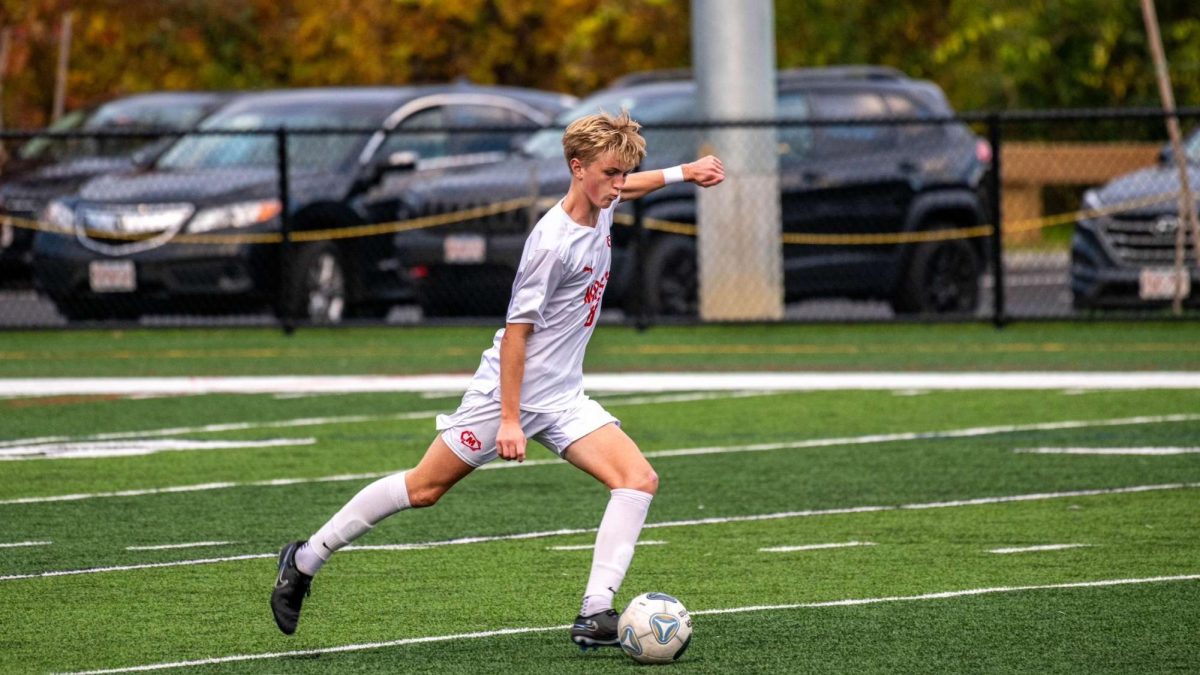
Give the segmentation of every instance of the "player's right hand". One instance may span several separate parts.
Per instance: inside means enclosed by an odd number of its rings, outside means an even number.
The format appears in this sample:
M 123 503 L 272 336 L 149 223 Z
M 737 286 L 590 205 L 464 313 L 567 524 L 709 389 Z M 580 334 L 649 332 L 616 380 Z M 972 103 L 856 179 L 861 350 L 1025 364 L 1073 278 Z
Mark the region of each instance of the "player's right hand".
M 514 461 L 523 462 L 525 458 L 527 440 L 519 423 L 511 421 L 502 421 L 498 430 L 496 442 L 499 456 L 506 461 Z

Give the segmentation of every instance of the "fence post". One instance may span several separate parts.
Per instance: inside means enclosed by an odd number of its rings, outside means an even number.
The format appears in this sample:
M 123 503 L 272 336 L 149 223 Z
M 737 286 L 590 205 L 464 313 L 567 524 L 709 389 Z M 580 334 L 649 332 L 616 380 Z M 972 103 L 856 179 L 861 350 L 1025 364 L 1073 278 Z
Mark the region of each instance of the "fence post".
M 281 205 L 280 220 L 281 241 L 279 254 L 278 271 L 279 277 L 276 294 L 277 314 L 280 320 L 282 329 L 285 335 L 293 335 L 295 328 L 294 320 L 289 305 L 289 279 L 291 271 L 292 244 L 291 239 L 290 189 L 288 168 L 289 164 L 287 145 L 287 132 L 285 127 L 279 127 L 275 133 L 277 151 L 278 197 Z
M 990 200 L 990 214 L 993 225 L 993 233 L 991 243 L 991 253 L 993 273 L 993 302 L 994 306 L 993 321 L 995 327 L 1002 328 L 1007 322 L 1005 307 L 1005 290 L 1003 258 L 1002 203 L 1001 157 L 1002 151 L 1001 119 L 999 114 L 991 113 L 988 117 L 988 141 L 991 147 L 992 167 L 988 182 L 988 189 Z

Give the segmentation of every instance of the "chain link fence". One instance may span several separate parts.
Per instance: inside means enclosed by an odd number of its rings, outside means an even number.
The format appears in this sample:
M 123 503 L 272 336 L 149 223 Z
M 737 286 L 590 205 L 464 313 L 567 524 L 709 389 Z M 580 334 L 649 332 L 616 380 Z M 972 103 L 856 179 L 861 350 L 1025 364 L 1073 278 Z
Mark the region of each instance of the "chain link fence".
M 308 325 L 466 321 L 493 323 L 503 314 L 525 236 L 541 215 L 566 193 L 569 181 L 560 143 L 562 129 L 464 128 L 392 133 L 399 140 L 384 164 L 359 162 L 374 129 L 273 129 L 155 133 L 3 132 L 0 174 L 0 327 L 21 328 L 97 325 Z M 722 124 L 721 134 L 749 128 L 778 159 L 768 177 L 779 190 L 776 204 L 717 187 L 700 200 L 693 185 L 674 185 L 618 208 L 612 233 L 613 267 L 600 320 L 645 325 L 706 320 L 705 292 L 752 303 L 736 285 L 741 262 L 736 247 L 720 245 L 740 224 L 766 218 L 779 220 L 779 294 L 787 321 L 984 321 L 1170 317 L 1178 295 L 1183 318 L 1197 317 L 1195 234 L 1179 214 L 1179 176 L 1167 148 L 1162 111 L 1066 111 L 920 119 L 909 116 Z M 644 127 L 650 151 L 642 169 L 669 167 L 713 150 L 714 126 L 693 122 Z M 1200 194 L 1200 111 L 1181 111 L 1194 195 Z M 697 214 L 712 199 L 727 199 L 712 230 L 698 231 Z M 713 237 L 717 254 L 697 255 L 702 237 Z M 431 147 L 451 139 L 455 150 Z

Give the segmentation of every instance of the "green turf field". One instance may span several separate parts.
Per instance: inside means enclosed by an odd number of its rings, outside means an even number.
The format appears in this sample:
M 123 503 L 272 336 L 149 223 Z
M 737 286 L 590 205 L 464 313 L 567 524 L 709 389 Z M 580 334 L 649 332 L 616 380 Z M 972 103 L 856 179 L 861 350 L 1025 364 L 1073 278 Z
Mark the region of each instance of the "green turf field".
M 1200 579 L 1035 590 L 837 607 L 801 607 L 707 615 L 712 610 L 914 596 L 951 591 L 1180 576 L 1200 573 L 1196 532 L 1200 463 L 1195 454 L 1152 456 L 1037 455 L 1012 452 L 1031 447 L 1186 447 L 1200 435 L 1197 392 L 1096 393 L 1070 396 L 1057 392 L 932 393 L 922 396 L 858 392 L 781 395 L 675 403 L 608 404 L 653 458 L 663 482 L 642 540 L 662 542 L 640 550 L 621 596 L 656 588 L 677 594 L 697 613 L 694 647 L 677 667 L 685 671 L 881 670 L 1148 671 L 1200 667 L 1194 648 Z M 177 425 L 304 417 L 321 404 L 375 418 L 353 423 L 186 434 L 188 438 L 242 440 L 314 438 L 307 446 L 160 453 L 136 457 L 7 462 L 0 483 L 0 542 L 53 542 L 2 549 L 0 576 L 13 577 L 113 566 L 133 569 L 0 580 L 0 601 L 7 608 L 0 670 L 69 671 L 307 650 L 521 628 L 553 628 L 570 621 L 587 571 L 589 552 L 548 548 L 590 543 L 589 533 L 512 540 L 514 534 L 594 528 L 606 496 L 589 479 L 540 450 L 526 467 L 480 471 L 431 511 L 404 513 L 377 528 L 362 545 L 443 543 L 464 537 L 496 537 L 497 541 L 393 551 L 347 551 L 318 578 L 297 637 L 278 635 L 266 607 L 277 545 L 315 528 L 369 477 L 319 481 L 347 473 L 383 473 L 413 464 L 430 435 L 430 419 L 395 419 L 395 413 L 451 406 L 452 401 L 390 395 L 298 399 L 246 396 L 79 402 L 53 408 L 63 418 L 93 421 L 62 430 L 77 441 L 92 433 Z M 477 671 L 498 658 L 515 671 L 594 671 L 629 667 L 617 651 L 577 654 L 558 630 L 222 664 L 219 671 Z M 948 435 L 892 442 L 855 437 L 911 431 L 938 432 L 1003 424 L 1016 429 L 968 438 Z M 1028 427 L 1052 420 L 1100 421 L 1184 413 L 1184 421 L 1099 425 L 1051 431 Z M 750 445 L 828 438 L 846 441 L 824 447 L 746 451 Z M 759 552 L 763 548 L 849 542 L 873 545 L 781 553 Z M 1007 554 L 987 553 L 993 548 L 1082 543 L 1080 548 Z M 44 420 L 46 407 L 6 410 L 7 419 Z M 205 564 L 139 569 L 147 563 L 244 557 Z M 192 486 L 190 490 L 119 497 L 100 493 Z M 1038 495 L 1042 497 L 965 505 L 953 501 Z M 228 542 L 180 549 L 126 549 L 198 542 Z M 667 450 L 713 447 L 711 454 L 671 454 Z M 1086 494 L 1147 486 L 1145 491 Z
M 1200 370 L 1200 322 L 1062 323 L 1018 323 L 999 330 L 985 324 L 719 325 L 653 328 L 643 332 L 619 326 L 601 326 L 591 340 L 586 363 L 588 371 L 804 370 L 808 371 L 1117 370 Z M 0 332 L 0 377 L 310 374 L 400 374 L 474 371 L 480 352 L 490 345 L 495 328 L 410 328 L 302 329 L 289 338 L 269 329 Z
M 652 589 L 676 594 L 695 614 L 694 644 L 670 672 L 1200 672 L 1200 389 L 1128 391 L 832 391 L 710 396 L 598 395 L 655 464 L 662 482 L 618 602 Z M 433 414 L 452 410 L 458 399 L 410 394 L 348 394 L 319 396 L 217 395 L 136 399 L 104 396 L 0 399 L 0 459 L 29 450 L 145 451 L 166 438 L 206 447 L 127 456 L 0 461 L 0 672 L 72 672 L 149 667 L 188 673 L 454 672 L 634 673 L 637 665 L 615 649 L 581 654 L 566 638 L 590 564 L 589 544 L 608 495 L 593 481 L 535 445 L 525 465 L 496 464 L 471 476 L 432 509 L 399 514 L 334 558 L 317 579 L 296 636 L 284 637 L 274 626 L 267 603 L 280 544 L 307 535 L 372 478 L 413 465 L 433 436 Z M 782 330 L 657 329 L 641 336 L 618 329 L 597 335 L 598 370 L 768 369 L 776 357 L 798 370 L 1197 370 L 1194 330 L 1184 324 L 1142 327 L 1106 326 L 1098 334 L 1049 325 L 996 334 L 969 327 L 916 327 L 786 327 Z M 1 368 L 5 377 L 148 374 L 362 373 L 394 358 L 393 372 L 463 372 L 473 367 L 484 331 L 304 331 L 291 340 L 259 331 L 181 332 L 7 334 Z M 122 340 L 131 357 L 113 356 Z

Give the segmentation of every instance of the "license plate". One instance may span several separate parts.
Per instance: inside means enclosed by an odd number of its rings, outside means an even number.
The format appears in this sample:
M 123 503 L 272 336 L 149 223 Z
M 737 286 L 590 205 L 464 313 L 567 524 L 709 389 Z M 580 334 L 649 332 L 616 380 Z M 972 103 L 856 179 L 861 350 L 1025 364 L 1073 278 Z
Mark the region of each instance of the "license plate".
M 445 263 L 459 264 L 482 263 L 486 257 L 486 242 L 484 237 L 476 235 L 451 235 L 444 240 L 444 259 Z
M 131 292 L 136 290 L 136 278 L 134 262 L 126 260 L 116 260 L 114 261 L 92 261 L 89 265 L 89 279 L 91 290 L 95 292 Z
M 1165 268 L 1146 268 L 1141 270 L 1139 281 L 1139 298 L 1146 300 L 1156 300 L 1173 299 L 1176 295 L 1177 282 L 1182 280 L 1182 297 L 1188 297 L 1190 293 L 1190 272 L 1184 268 L 1182 275 L 1177 275 L 1175 269 Z

